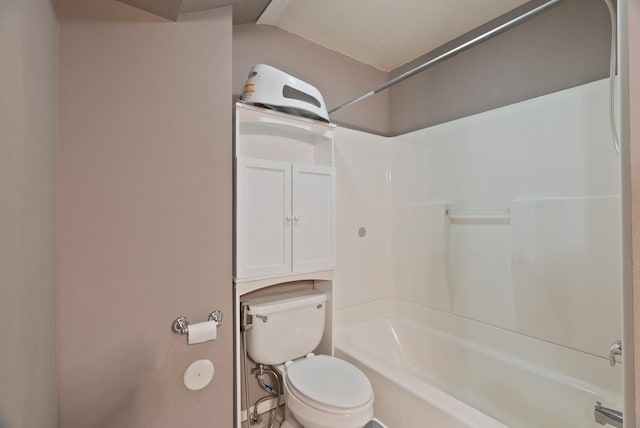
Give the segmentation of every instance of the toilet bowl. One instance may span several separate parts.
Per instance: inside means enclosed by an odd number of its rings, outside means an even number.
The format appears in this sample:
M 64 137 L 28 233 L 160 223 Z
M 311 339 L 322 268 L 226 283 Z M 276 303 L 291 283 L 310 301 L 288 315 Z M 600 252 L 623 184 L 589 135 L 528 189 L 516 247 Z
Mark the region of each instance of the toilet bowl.
M 369 380 L 358 368 L 347 362 L 335 357 L 310 353 L 319 346 L 325 330 L 325 324 L 327 295 L 321 292 L 304 290 L 304 291 L 252 299 L 246 304 L 247 312 L 252 318 L 252 327 L 246 331 L 247 353 L 254 362 L 275 367 L 281 373 L 286 409 L 285 418 L 281 428 L 362 428 L 372 419 L 374 411 L 374 394 Z
M 279 367 L 284 379 L 284 387 L 285 401 L 290 413 L 300 425 L 288 420 L 289 425 L 282 425 L 291 428 L 301 426 L 305 428 L 361 428 L 372 419 L 374 410 L 373 405 L 373 392 L 370 382 L 360 370 L 351 364 L 337 358 L 324 355 L 315 356 L 311 354 L 306 357 L 286 364 Z

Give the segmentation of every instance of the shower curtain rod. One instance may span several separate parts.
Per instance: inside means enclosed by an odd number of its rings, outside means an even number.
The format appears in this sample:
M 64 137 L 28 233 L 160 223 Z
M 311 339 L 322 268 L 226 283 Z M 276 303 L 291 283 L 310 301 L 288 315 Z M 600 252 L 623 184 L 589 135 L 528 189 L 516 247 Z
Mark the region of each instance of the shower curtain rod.
M 367 98 L 425 70 L 430 67 L 486 40 L 502 32 L 518 25 L 524 21 L 554 6 L 562 0 L 550 0 L 546 2 L 478 36 L 453 48 L 446 52 L 437 56 L 418 66 L 398 76 L 362 95 L 338 106 L 338 107 L 329 110 L 329 114 L 333 113 Z

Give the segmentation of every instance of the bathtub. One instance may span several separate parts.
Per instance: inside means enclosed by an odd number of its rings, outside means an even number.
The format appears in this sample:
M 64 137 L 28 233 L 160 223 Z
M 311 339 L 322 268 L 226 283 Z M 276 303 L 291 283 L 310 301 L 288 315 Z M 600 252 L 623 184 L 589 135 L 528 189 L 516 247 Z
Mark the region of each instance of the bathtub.
M 601 401 L 609 407 L 622 408 L 620 368 L 610 369 L 606 360 L 489 326 L 454 326 L 445 330 L 397 316 L 390 316 L 341 329 L 334 338 L 335 354 L 359 367 L 369 378 L 374 388 L 376 417 L 391 428 L 435 427 L 440 428 L 568 428 L 603 427 L 594 422 L 593 407 L 595 401 Z M 468 339 L 470 335 L 482 338 L 483 342 Z

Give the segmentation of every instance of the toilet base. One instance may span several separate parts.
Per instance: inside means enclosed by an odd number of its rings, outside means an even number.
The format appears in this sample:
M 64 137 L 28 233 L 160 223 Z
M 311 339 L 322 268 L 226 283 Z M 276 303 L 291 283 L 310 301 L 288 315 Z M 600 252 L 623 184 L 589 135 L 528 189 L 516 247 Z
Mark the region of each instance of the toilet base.
M 284 420 L 280 426 L 280 428 L 304 428 L 295 418 L 287 406 L 285 406 L 284 419 Z

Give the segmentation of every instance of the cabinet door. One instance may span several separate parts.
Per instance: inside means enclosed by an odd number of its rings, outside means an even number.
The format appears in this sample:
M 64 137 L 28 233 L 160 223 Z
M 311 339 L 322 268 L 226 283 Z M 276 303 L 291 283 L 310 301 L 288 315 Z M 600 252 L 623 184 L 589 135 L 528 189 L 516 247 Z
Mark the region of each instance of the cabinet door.
M 246 278 L 291 273 L 291 227 L 291 163 L 246 158 L 237 158 L 236 227 L 236 278 Z
M 335 267 L 336 260 L 335 247 L 335 168 L 329 167 L 293 164 L 293 271 L 297 272 L 327 269 Z

